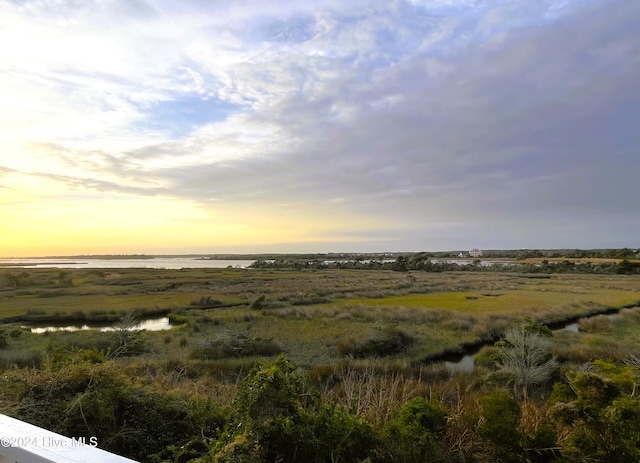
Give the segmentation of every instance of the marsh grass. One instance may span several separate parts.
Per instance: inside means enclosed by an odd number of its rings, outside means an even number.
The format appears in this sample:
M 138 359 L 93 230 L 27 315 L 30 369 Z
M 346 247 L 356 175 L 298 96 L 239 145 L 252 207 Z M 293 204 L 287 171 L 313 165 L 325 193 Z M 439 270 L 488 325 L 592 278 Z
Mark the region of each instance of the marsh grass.
M 640 324 L 640 306 L 635 308 L 629 308 L 621 310 L 615 318 L 616 320 L 620 322 L 619 325 L 623 325 L 628 324 L 632 326 Z
M 271 339 L 254 338 L 242 333 L 230 331 L 223 331 L 213 338 L 209 338 L 202 342 L 193 349 L 190 354 L 190 358 L 203 360 L 244 357 L 257 356 L 269 357 L 274 356 L 282 352 L 282 348 L 275 342 Z
M 556 332 L 552 339 L 554 346 L 554 350 L 560 360 L 566 363 L 579 364 L 597 359 L 606 359 L 616 361 L 623 361 L 634 356 L 640 356 L 640 308 L 622 309 L 617 315 L 601 315 L 581 320 L 579 324 L 579 332 L 560 331 Z
M 306 366 L 340 363 L 342 347 L 369 339 L 376 324 L 393 324 L 412 341 L 390 356 L 416 364 L 429 355 L 469 342 L 492 339 L 504 332 L 514 319 L 530 318 L 546 321 L 562 320 L 566 317 L 591 313 L 609 306 L 620 306 L 640 300 L 640 278 L 633 276 L 597 275 L 548 275 L 541 279 L 518 274 L 455 272 L 442 273 L 335 270 L 327 271 L 296 271 L 228 269 L 151 270 L 145 269 L 93 270 L 75 269 L 70 276 L 71 285 L 60 286 L 60 272 L 49 269 L 7 269 L 22 280 L 19 289 L 5 284 L 12 279 L 0 279 L 0 316 L 48 320 L 76 319 L 110 321 L 136 309 L 138 316 L 154 312 L 168 314 L 172 321 L 181 324 L 168 333 L 144 335 L 150 350 L 145 356 L 161 356 L 176 349 L 189 351 L 220 335 L 221 330 L 232 330 L 253 339 L 274 339 L 296 364 Z M 99 335 L 86 332 L 73 335 L 49 335 L 50 342 L 87 347 L 108 348 L 108 342 Z M 586 358 L 600 350 L 596 341 L 584 342 L 587 353 L 569 345 L 559 347 L 566 355 Z M 47 349 L 47 344 L 29 337 L 23 349 Z M 614 330 L 592 332 L 601 336 L 612 336 L 625 326 L 614 322 Z M 252 310 L 250 304 L 265 295 L 261 310 Z
M 338 342 L 337 347 L 338 354 L 342 356 L 351 356 L 359 358 L 366 357 L 382 357 L 401 353 L 417 341 L 408 334 L 408 333 L 394 325 L 374 325 L 369 336 L 362 338 L 357 338 L 349 337 Z
M 605 332 L 609 332 L 613 331 L 615 327 L 615 323 L 610 316 L 600 315 L 580 320 L 578 325 L 579 331 L 590 333 Z
M 566 331 L 562 331 L 555 334 L 552 340 L 554 352 L 557 356 L 559 362 L 567 364 L 583 364 L 598 359 L 603 359 L 615 361 L 622 361 L 630 356 L 640 352 L 640 344 L 625 336 L 616 336 L 615 332 L 587 333 L 574 333 Z
M 13 368 L 18 368 L 35 369 L 39 368 L 42 362 L 42 353 L 41 351 L 14 349 L 6 349 L 0 351 L 0 370 L 5 370 Z

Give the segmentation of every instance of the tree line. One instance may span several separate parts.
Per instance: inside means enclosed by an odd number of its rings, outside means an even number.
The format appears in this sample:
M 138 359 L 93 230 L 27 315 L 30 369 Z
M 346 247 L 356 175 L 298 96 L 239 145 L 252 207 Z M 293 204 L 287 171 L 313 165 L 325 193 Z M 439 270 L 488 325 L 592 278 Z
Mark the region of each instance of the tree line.
M 371 259 L 360 258 L 348 260 L 307 259 L 294 256 L 288 256 L 275 259 L 258 259 L 249 266 L 250 268 L 273 269 L 293 269 L 297 270 L 308 269 L 320 270 L 329 269 L 380 270 L 442 272 L 452 271 L 540 273 L 544 274 L 559 273 L 630 274 L 640 274 L 640 261 L 632 260 L 625 258 L 617 262 L 613 261 L 595 262 L 584 261 L 576 262 L 565 259 L 558 261 L 550 261 L 544 258 L 539 262 L 522 262 L 516 261 L 483 263 L 481 259 L 476 258 L 471 261 L 443 261 L 434 259 L 427 253 L 417 253 L 406 255 L 401 255 L 392 260 L 379 258 Z

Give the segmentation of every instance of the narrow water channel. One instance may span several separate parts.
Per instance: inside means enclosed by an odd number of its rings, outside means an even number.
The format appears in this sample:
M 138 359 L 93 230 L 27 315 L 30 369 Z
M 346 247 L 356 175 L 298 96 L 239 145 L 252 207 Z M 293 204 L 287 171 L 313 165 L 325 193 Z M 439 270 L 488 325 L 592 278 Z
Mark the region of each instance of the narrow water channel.
M 463 355 L 459 360 L 449 361 L 444 361 L 443 363 L 446 369 L 451 373 L 470 373 L 474 371 L 475 367 L 475 362 L 474 355 L 482 348 L 480 347 L 473 352 Z M 619 312 L 617 310 L 615 313 L 603 314 L 594 314 L 581 317 L 577 320 L 571 321 L 562 326 L 551 329 L 555 332 L 560 331 L 568 331 L 578 333 L 580 320 L 591 318 L 601 315 L 605 315 L 611 319 Z

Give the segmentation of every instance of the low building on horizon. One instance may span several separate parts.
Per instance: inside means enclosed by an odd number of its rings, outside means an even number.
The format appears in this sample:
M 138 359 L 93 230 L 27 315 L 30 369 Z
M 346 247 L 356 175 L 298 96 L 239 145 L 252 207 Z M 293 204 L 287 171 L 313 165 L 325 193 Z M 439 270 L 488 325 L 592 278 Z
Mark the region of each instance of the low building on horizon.
M 476 249 L 478 248 L 474 248 L 469 251 L 469 256 L 474 258 L 481 257 L 482 257 L 482 250 Z

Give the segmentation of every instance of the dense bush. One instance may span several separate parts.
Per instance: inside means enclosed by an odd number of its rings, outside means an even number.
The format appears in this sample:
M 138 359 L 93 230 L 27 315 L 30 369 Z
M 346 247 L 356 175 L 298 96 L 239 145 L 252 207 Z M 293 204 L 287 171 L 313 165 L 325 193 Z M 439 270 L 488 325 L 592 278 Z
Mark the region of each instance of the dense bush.
M 422 397 L 416 397 L 405 404 L 396 418 L 386 424 L 384 431 L 385 453 L 385 460 L 391 462 L 411 463 L 430 462 L 436 463 L 443 461 L 443 455 L 437 440 L 437 436 L 443 433 L 446 425 L 446 416 L 443 410 Z
M 568 384 L 557 385 L 554 389 L 552 415 L 555 422 L 560 426 L 564 426 L 563 433 L 567 436 L 563 443 L 563 453 L 567 461 L 596 461 L 620 463 L 640 461 L 640 401 L 635 391 L 640 378 L 638 368 L 634 366 L 621 366 L 606 362 L 594 362 L 592 371 L 581 371 L 567 374 Z
M 134 383 L 130 377 L 125 376 L 115 361 L 106 361 L 104 355 L 98 351 L 73 351 L 65 355 L 59 351 L 42 370 L 32 375 L 24 375 L 18 370 L 8 371 L 0 380 L 3 399 L 15 403 L 12 415 L 19 419 L 67 436 L 82 437 L 96 437 L 99 445 L 103 449 L 141 461 L 152 461 L 155 454 L 166 453 L 169 447 L 183 445 L 205 432 L 210 434 L 224 422 L 221 416 L 206 398 L 166 392 L 158 392 Z
M 506 462 L 517 461 L 517 456 L 522 454 L 521 435 L 518 428 L 520 423 L 521 414 L 520 405 L 505 391 L 496 391 L 481 398 L 480 402 L 483 420 L 478 428 L 479 435 L 487 440 L 492 445 L 496 462 Z
M 211 450 L 211 462 L 297 462 L 301 461 L 313 463 L 330 462 L 354 462 L 367 457 L 375 445 L 375 436 L 371 426 L 342 407 L 329 404 L 319 404 L 317 395 L 310 391 L 304 378 L 284 356 L 280 356 L 275 362 L 255 368 L 243 381 L 234 402 L 230 423 L 219 435 Z
M 9 368 L 0 375 L 0 405 L 2 412 L 68 436 L 97 436 L 101 448 L 145 462 L 274 462 L 426 462 L 521 462 L 534 463 L 586 461 L 622 463 L 640 461 L 640 403 L 636 391 L 640 378 L 640 369 L 632 362 L 626 365 L 600 361 L 567 373 L 564 381 L 555 384 L 548 402 L 543 398 L 519 400 L 505 390 L 495 390 L 495 385 L 458 377 L 412 392 L 395 382 L 396 386 L 372 389 L 360 382 L 373 378 L 357 377 L 352 399 L 342 403 L 337 396 L 321 392 L 284 356 L 254 367 L 236 387 L 231 387 L 235 397 L 227 408 L 213 403 L 220 390 L 201 389 L 206 395 L 158 386 L 159 367 L 150 368 L 131 358 L 114 360 L 98 349 L 60 348 L 49 350 L 39 370 Z M 356 406 L 363 393 L 369 401 L 393 401 L 397 411 L 384 415 L 366 414 Z M 137 372 L 148 371 L 143 379 L 121 366 L 133 363 Z M 336 385 L 323 387 L 346 388 L 346 378 L 336 378 Z M 425 399 L 426 394 L 438 396 L 438 402 Z

